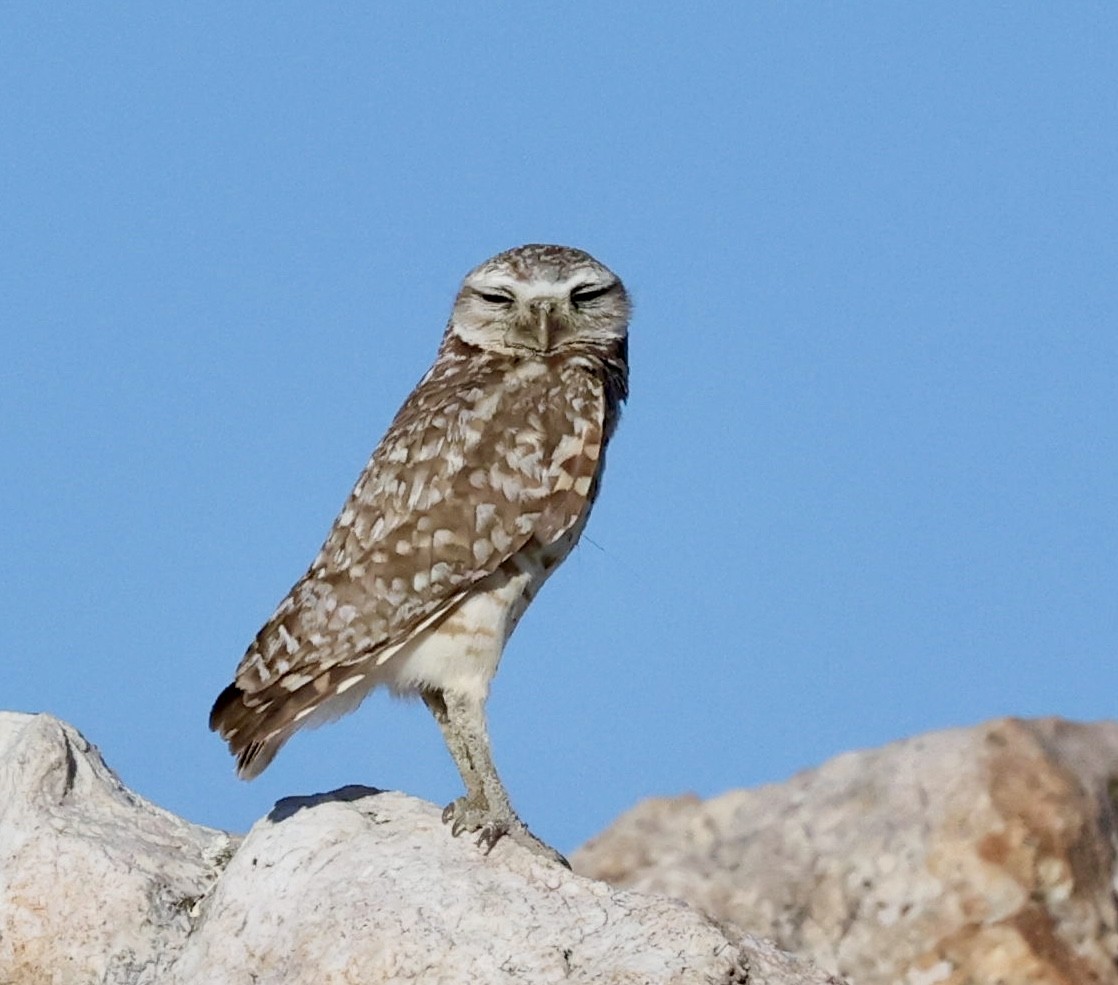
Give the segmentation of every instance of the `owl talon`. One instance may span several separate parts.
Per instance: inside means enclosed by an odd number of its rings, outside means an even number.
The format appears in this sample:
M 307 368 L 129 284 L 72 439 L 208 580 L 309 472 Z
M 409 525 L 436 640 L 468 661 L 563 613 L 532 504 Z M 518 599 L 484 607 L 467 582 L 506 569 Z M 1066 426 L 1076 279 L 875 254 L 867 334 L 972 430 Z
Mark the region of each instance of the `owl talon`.
M 535 836 L 515 814 L 496 816 L 486 807 L 471 803 L 468 798 L 462 797 L 448 804 L 442 812 L 443 823 L 450 824 L 451 836 L 456 837 L 464 833 L 477 833 L 476 844 L 487 856 L 503 837 L 507 836 L 540 857 L 569 869 L 570 865 L 565 857 Z
M 486 855 L 498 841 L 511 830 L 514 825 L 524 826 L 515 816 L 494 815 L 485 802 L 472 802 L 464 796 L 447 805 L 442 812 L 442 820 L 444 824 L 450 824 L 451 836 L 456 837 L 464 833 L 478 833 L 477 845 L 485 849 Z
M 559 864 L 569 870 L 572 868 L 569 862 L 564 856 L 531 833 L 526 826 L 521 825 L 521 829 L 517 831 L 510 831 L 509 834 L 512 839 L 538 856 L 548 861 Z
M 480 829 L 476 842 L 477 846 L 482 849 L 487 856 L 492 849 L 503 836 L 509 833 L 509 824 L 506 822 L 488 823 Z

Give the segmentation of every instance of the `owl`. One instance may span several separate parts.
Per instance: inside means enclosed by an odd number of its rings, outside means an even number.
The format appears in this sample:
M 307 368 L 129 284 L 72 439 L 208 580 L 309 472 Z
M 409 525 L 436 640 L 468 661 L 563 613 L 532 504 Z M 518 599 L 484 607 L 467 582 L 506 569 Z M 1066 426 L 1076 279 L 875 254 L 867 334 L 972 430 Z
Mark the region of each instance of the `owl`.
M 465 793 L 442 811 L 453 835 L 473 832 L 486 853 L 506 834 L 546 857 L 563 858 L 534 837 L 515 813 L 493 763 L 484 706 L 507 640 L 540 588 L 577 543 L 599 491 L 606 450 L 628 392 L 627 333 L 631 302 L 619 277 L 587 253 L 568 247 L 532 244 L 505 251 L 472 270 L 462 283 L 434 363 L 403 404 L 356 484 L 315 559 L 253 641 L 210 714 L 210 726 L 228 743 L 241 778 L 257 777 L 295 731 L 343 716 L 380 685 L 399 695 L 418 695 L 432 712 L 465 784 Z

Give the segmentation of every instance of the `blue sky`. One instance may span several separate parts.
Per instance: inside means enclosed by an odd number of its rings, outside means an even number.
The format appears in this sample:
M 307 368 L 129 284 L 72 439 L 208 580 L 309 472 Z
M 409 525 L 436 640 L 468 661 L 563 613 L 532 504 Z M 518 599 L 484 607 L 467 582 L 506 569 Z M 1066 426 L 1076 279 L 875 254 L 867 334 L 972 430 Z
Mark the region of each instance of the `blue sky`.
M 360 782 L 448 802 L 461 785 L 424 707 L 375 696 L 346 721 L 295 738 L 261 779 L 244 785 L 205 717 L 258 627 L 310 561 L 384 427 L 433 356 L 460 276 L 494 252 L 527 241 L 561 242 L 590 250 L 624 277 L 634 297 L 631 396 L 587 538 L 530 610 L 506 652 L 489 707 L 496 757 L 515 803 L 540 836 L 570 850 L 644 796 L 719 791 L 781 779 L 842 751 L 1001 715 L 1112 718 L 1118 699 L 1118 69 L 1113 4 L 546 4 L 281 4 L 6 4 L 0 34 L 0 328 L 1 708 L 56 713 L 80 728 L 135 790 L 194 821 L 243 831 L 278 798 Z

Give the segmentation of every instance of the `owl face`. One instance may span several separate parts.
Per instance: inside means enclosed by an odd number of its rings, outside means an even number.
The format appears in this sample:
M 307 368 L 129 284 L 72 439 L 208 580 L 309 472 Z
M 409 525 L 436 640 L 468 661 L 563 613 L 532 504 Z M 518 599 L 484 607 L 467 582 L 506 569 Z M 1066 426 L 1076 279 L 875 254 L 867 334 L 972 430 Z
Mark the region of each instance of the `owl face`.
M 556 354 L 581 347 L 609 345 L 625 338 L 630 308 L 626 290 L 615 274 L 584 251 L 559 246 L 527 245 L 500 254 L 471 271 L 465 279 L 455 302 L 448 331 L 467 345 L 510 355 L 537 356 Z

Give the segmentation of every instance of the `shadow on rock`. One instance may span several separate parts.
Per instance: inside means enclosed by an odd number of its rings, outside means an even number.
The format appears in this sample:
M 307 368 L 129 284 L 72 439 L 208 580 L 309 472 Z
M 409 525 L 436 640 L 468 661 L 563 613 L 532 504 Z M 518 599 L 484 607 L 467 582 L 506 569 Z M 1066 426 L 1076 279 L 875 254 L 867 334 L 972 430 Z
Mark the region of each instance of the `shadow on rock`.
M 288 819 L 301 810 L 312 808 L 325 803 L 350 803 L 383 793 L 381 789 L 354 784 L 341 787 L 329 792 L 303 796 L 292 796 L 278 800 L 266 818 L 273 823 L 279 823 Z

